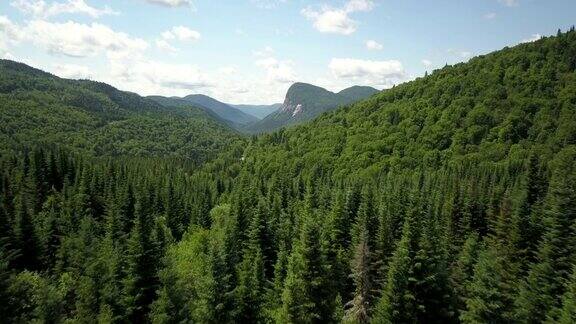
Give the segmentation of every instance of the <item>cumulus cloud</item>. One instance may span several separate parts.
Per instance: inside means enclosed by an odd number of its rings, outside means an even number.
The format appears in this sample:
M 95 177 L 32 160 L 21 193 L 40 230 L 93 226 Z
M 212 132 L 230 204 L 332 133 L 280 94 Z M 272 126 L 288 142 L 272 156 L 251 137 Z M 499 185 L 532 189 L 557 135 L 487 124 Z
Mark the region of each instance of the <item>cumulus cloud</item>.
M 83 24 L 70 21 L 63 23 L 54 23 L 41 20 L 33 20 L 25 29 L 26 37 L 35 44 L 45 48 L 49 53 L 64 55 L 74 57 L 83 57 L 94 56 L 100 53 L 104 53 L 110 57 L 116 57 L 131 56 L 135 54 L 139 54 L 148 47 L 148 43 L 141 39 L 132 37 L 124 33 L 115 31 L 107 26 L 97 23 L 87 24 Z
M 256 65 L 265 69 L 268 79 L 271 81 L 282 83 L 288 83 L 295 82 L 296 78 L 292 61 L 288 60 L 281 61 L 272 57 L 264 58 L 256 61 Z
M 145 1 L 151 4 L 159 5 L 167 7 L 178 7 L 191 6 L 192 4 L 190 0 L 147 0 Z
M 20 27 L 11 21 L 8 17 L 4 16 L 0 16 L 0 56 L 7 59 L 11 59 L 12 57 L 10 53 L 8 52 L 11 46 L 16 44 L 23 39 L 24 35 Z
M 160 39 L 158 40 L 156 40 L 155 44 L 157 48 L 163 51 L 168 52 L 174 53 L 178 51 L 178 49 L 169 44 L 166 40 Z
M 257 59 L 255 63 L 258 67 L 263 68 L 266 73 L 268 81 L 272 82 L 283 83 L 290 83 L 296 81 L 296 74 L 294 70 L 294 65 L 292 61 L 288 60 L 280 60 L 275 57 L 274 51 L 271 47 L 267 46 L 262 50 L 253 52 Z
M 0 34 L 4 35 L 4 37 L 0 38 L 0 41 L 4 40 L 9 41 L 16 42 L 23 38 L 24 34 L 19 26 L 11 21 L 8 17 L 4 16 L 0 16 Z
M 162 37 L 166 40 L 175 40 L 193 42 L 197 41 L 201 38 L 201 34 L 198 32 L 190 29 L 184 26 L 176 26 L 162 33 Z
M 346 58 L 333 58 L 329 64 L 329 68 L 335 78 L 339 78 L 355 80 L 359 83 L 387 87 L 405 78 L 405 73 L 404 68 L 401 62 L 396 60 L 377 61 Z
M 287 2 L 287 0 L 250 0 L 250 2 L 260 9 L 272 9 L 278 7 L 279 5 Z
M 521 40 L 520 44 L 521 43 L 528 43 L 536 41 L 542 38 L 542 35 L 538 33 L 531 35 L 531 37 Z
M 432 66 L 432 62 L 430 60 L 426 59 L 422 59 L 421 62 L 424 66 L 424 67 L 428 68 Z
M 146 59 L 131 61 L 129 65 L 124 61 L 111 61 L 111 76 L 116 79 L 132 88 L 136 85 L 140 89 L 144 89 L 144 92 L 155 92 L 153 91 L 160 88 L 183 89 L 189 91 L 212 86 L 212 84 L 204 74 L 195 66 L 188 64 L 172 64 L 154 61 Z
M 27 14 L 39 18 L 46 18 L 63 14 L 82 14 L 87 15 L 93 18 L 98 18 L 105 15 L 116 15 L 119 13 L 106 6 L 101 9 L 96 8 L 89 5 L 83 0 L 68 0 L 64 2 L 53 2 L 49 4 L 42 0 L 13 0 L 10 5 Z
M 368 40 L 366 43 L 366 48 L 370 50 L 381 50 L 383 49 L 383 45 L 373 40 Z
M 355 12 L 369 11 L 373 9 L 374 3 L 370 0 L 348 0 L 341 9 L 328 6 L 323 6 L 319 9 L 315 9 L 311 7 L 304 8 L 301 12 L 302 15 L 313 22 L 314 28 L 323 33 L 335 33 L 345 35 L 350 35 L 356 31 L 358 23 L 349 17 L 349 15 Z
M 87 67 L 73 64 L 54 64 L 50 70 L 50 72 L 58 76 L 63 78 L 80 79 L 91 79 L 93 75 L 91 70 Z

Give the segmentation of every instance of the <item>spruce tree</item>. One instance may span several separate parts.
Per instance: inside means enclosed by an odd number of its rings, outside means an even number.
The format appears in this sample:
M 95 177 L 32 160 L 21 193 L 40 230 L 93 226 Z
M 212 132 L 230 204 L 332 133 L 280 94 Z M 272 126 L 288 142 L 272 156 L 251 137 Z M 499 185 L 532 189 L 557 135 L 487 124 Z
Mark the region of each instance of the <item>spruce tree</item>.
M 512 275 L 509 271 L 509 265 L 503 255 L 494 248 L 490 247 L 479 253 L 478 261 L 474 267 L 474 275 L 467 288 L 466 309 L 461 312 L 460 319 L 465 323 L 511 323 L 515 321 L 514 312 L 514 296 L 515 288 Z
M 354 251 L 354 255 L 351 266 L 352 270 L 352 275 L 355 289 L 353 299 L 346 304 L 347 308 L 343 321 L 349 323 L 368 323 L 370 317 L 369 312 L 372 300 L 372 282 L 370 264 L 370 250 L 368 242 L 368 232 L 364 224 L 362 227 L 357 229 L 358 233 L 357 242 Z
M 412 249 L 413 243 L 413 226 L 411 218 L 407 218 L 404 223 L 401 239 L 396 248 L 389 265 L 385 287 L 381 296 L 375 307 L 373 319 L 374 323 L 407 323 L 415 321 L 415 297 L 411 289 L 411 282 L 413 279 L 413 253 Z
M 550 182 L 545 203 L 544 212 L 546 231 L 539 244 L 535 262 L 530 269 L 525 281 L 521 286 L 520 293 L 517 303 L 518 318 L 522 321 L 539 322 L 543 321 L 549 313 L 560 306 L 560 298 L 565 290 L 565 283 L 569 277 L 572 266 L 571 262 L 576 256 L 576 230 L 574 223 L 576 216 L 576 178 L 574 164 L 576 153 L 573 149 L 567 149 L 560 153 L 557 159 L 554 173 Z

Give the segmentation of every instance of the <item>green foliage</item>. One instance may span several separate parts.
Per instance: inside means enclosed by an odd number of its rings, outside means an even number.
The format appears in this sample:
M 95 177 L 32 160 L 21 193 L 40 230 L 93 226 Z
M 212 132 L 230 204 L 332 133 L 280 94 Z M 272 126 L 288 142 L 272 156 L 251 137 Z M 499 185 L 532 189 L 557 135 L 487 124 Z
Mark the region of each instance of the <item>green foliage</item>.
M 170 109 L 99 83 L 63 80 L 25 66 L 5 61 L 0 64 L 0 90 L 3 148 L 0 155 L 0 310 L 6 322 L 297 323 L 448 323 L 471 322 L 509 323 L 574 322 L 576 238 L 576 32 L 572 31 L 442 68 L 428 76 L 375 95 L 370 99 L 324 114 L 308 124 L 242 140 L 200 111 L 185 105 Z M 187 139 L 198 131 L 198 141 Z M 97 141 L 100 131 L 107 144 Z
M 0 144 L 0 152 L 32 145 L 65 145 L 94 155 L 153 156 L 169 156 L 189 159 L 196 162 L 202 162 L 215 156 L 216 152 L 226 147 L 239 137 L 204 111 L 191 105 L 183 107 L 165 107 L 152 101 L 127 92 L 123 92 L 104 84 L 90 81 L 64 80 L 16 62 L 1 60 L 0 65 Z

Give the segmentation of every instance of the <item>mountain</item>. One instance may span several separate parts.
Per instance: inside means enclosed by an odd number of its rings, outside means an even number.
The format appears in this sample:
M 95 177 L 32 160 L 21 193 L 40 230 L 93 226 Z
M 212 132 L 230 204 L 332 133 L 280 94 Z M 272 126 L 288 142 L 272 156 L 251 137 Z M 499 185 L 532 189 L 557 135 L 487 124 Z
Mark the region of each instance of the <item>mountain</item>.
M 264 118 L 268 115 L 277 110 L 283 105 L 279 103 L 278 104 L 266 105 L 245 105 L 247 104 L 231 105 L 234 107 L 238 109 L 259 119 L 263 119 Z
M 0 124 L 2 125 L 0 135 L 0 151 L 12 150 L 19 147 L 41 144 L 56 144 L 66 146 L 95 155 L 166 156 L 181 157 L 199 162 L 204 160 L 226 145 L 238 135 L 202 109 L 190 105 L 186 107 L 164 106 L 133 93 L 121 91 L 107 84 L 85 80 L 74 80 L 62 79 L 24 64 L 6 60 L 0 60 Z
M 442 69 L 341 108 L 329 111 L 306 123 L 251 137 L 221 148 L 213 159 L 192 167 L 183 166 L 178 159 L 140 156 L 101 158 L 86 150 L 34 145 L 45 138 L 66 143 L 82 134 L 59 128 L 78 128 L 84 119 L 69 114 L 86 113 L 86 122 L 130 121 L 134 114 L 160 120 L 185 118 L 151 102 L 100 84 L 64 81 L 20 65 L 21 72 L 0 69 L 0 145 L 17 135 L 23 146 L 0 153 L 0 312 L 5 323 L 125 322 L 146 323 L 575 323 L 576 266 L 576 30 L 508 48 Z M 164 145 L 181 146 L 181 133 L 168 130 L 151 134 Z M 29 130 L 52 122 L 43 115 L 68 121 L 35 133 Z M 199 148 L 208 148 L 201 133 L 187 133 Z M 302 86 L 320 100 L 332 97 L 315 87 Z M 177 114 L 188 114 L 189 106 L 175 107 Z M 134 135 L 147 126 L 150 122 L 135 126 Z M 118 142 L 118 137 L 108 133 L 107 141 Z
M 155 96 L 153 95 L 145 97 L 161 105 L 166 108 L 170 108 L 172 109 L 177 108 L 177 112 L 184 113 L 190 109 L 194 111 L 200 110 L 214 119 L 218 121 L 222 124 L 234 128 L 234 124 L 229 121 L 224 119 L 217 114 L 212 110 L 197 104 L 192 103 L 183 99 L 179 97 L 171 97 Z
M 189 95 L 180 99 L 182 99 L 195 105 L 200 106 L 206 108 L 210 110 L 219 116 L 223 119 L 227 121 L 236 128 L 238 128 L 255 122 L 259 119 L 240 110 L 232 106 L 225 103 L 219 101 L 208 96 L 199 94 Z
M 348 98 L 351 102 L 355 102 L 369 97 L 379 92 L 378 90 L 371 87 L 365 86 L 352 86 L 352 87 L 344 89 L 337 93 L 341 96 Z
M 272 131 L 282 127 L 301 123 L 312 119 L 324 112 L 330 110 L 349 104 L 363 98 L 368 97 L 379 91 L 369 87 L 359 87 L 357 86 L 345 89 L 338 93 L 334 93 L 320 87 L 304 83 L 294 83 L 288 90 L 284 102 L 280 108 L 259 121 L 245 128 L 250 132 L 259 133 Z

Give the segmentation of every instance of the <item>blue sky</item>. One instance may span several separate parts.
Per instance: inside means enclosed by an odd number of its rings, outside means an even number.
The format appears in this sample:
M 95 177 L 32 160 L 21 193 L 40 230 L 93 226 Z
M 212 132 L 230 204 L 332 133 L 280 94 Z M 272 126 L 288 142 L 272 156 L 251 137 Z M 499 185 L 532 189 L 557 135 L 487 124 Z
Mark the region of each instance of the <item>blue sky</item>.
M 309 82 L 336 91 L 355 84 L 368 85 L 381 89 L 412 79 L 441 66 L 467 60 L 473 56 L 553 34 L 560 28 L 564 30 L 576 23 L 576 0 L 441 0 L 435 1 L 413 0 L 344 0 L 340 1 L 268 0 L 117 0 L 0 0 L 0 57 L 21 61 L 63 77 L 92 79 L 109 83 L 121 89 L 143 94 L 180 95 L 203 92 L 225 102 L 258 104 L 281 102 L 289 85 L 297 81 Z

